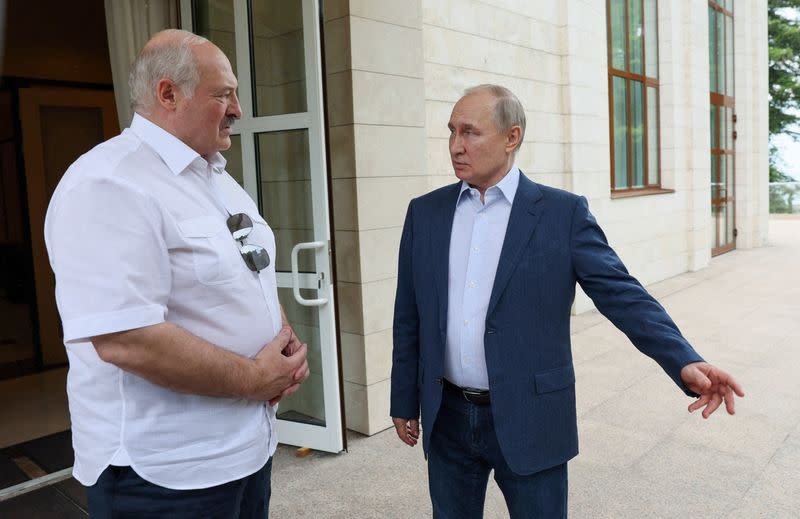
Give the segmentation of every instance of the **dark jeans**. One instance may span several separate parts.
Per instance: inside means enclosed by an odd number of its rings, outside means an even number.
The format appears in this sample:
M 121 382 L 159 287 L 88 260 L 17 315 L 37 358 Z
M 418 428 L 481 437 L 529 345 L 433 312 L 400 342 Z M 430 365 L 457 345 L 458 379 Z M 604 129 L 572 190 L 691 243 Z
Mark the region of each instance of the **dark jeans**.
M 95 485 L 87 487 L 87 493 L 90 519 L 101 519 L 267 519 L 271 487 L 271 475 L 272 457 L 257 473 L 241 479 L 210 488 L 187 490 L 172 490 L 145 481 L 130 467 L 109 466 L 101 475 Z
M 479 519 L 483 517 L 484 504 L 489 473 L 493 468 L 495 480 L 504 496 L 511 519 L 527 519 L 531 518 L 554 519 L 567 517 L 567 463 L 529 475 L 517 475 L 509 468 L 504 458 L 496 437 L 490 405 L 478 405 L 468 402 L 458 394 L 445 389 L 441 408 L 432 432 L 428 463 L 429 486 L 434 519 Z

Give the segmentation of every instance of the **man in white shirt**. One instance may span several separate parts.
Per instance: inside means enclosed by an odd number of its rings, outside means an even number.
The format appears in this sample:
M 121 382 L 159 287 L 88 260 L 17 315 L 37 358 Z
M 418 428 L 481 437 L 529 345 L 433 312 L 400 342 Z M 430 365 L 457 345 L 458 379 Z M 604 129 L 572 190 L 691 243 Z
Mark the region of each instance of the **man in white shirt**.
M 236 94 L 237 82 L 227 57 L 209 41 L 185 31 L 167 30 L 152 37 L 133 64 L 130 78 L 132 106 L 136 113 L 129 129 L 80 157 L 65 173 L 51 200 L 45 224 L 46 244 L 57 282 L 56 294 L 70 366 L 68 388 L 75 456 L 74 477 L 87 487 L 91 517 L 267 518 L 272 459 L 277 444 L 275 406 L 279 399 L 294 392 L 308 375 L 306 351 L 288 325 L 277 298 L 274 235 L 252 200 L 224 170 L 225 160 L 218 151 L 230 148 L 231 125 L 242 115 Z

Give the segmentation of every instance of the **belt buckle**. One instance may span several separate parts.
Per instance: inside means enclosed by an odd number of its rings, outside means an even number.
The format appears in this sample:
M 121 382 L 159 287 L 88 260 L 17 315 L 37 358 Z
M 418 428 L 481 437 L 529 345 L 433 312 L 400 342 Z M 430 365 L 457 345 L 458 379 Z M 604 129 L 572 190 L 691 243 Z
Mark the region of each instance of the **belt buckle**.
M 483 395 L 484 396 L 482 391 L 473 390 L 465 388 L 462 388 L 462 395 L 464 396 L 465 400 L 471 403 L 478 403 L 474 400 L 480 399 Z

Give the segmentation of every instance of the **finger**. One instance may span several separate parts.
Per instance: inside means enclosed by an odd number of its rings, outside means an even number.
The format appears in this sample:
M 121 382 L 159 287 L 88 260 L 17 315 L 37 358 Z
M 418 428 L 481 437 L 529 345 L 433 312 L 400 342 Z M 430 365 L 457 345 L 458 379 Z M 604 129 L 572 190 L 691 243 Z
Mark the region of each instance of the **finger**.
M 407 433 L 406 424 L 404 420 L 395 420 L 394 425 L 399 439 L 405 443 L 409 443 L 409 440 L 407 438 Z
M 307 361 L 307 344 L 302 344 L 296 351 L 287 358 L 289 366 L 293 373 L 303 366 Z
M 720 405 L 722 401 L 721 397 L 717 392 L 711 395 L 709 403 L 703 411 L 702 414 L 703 418 L 707 419 Z
M 293 374 L 293 380 L 295 383 L 299 383 L 305 380 L 309 377 L 310 373 L 310 369 L 307 362 L 304 362 L 301 366 L 296 369 Z
M 735 411 L 734 396 L 732 388 L 728 386 L 725 391 L 723 396 L 728 414 L 730 415 L 734 415 Z
M 282 398 L 290 396 L 296 392 L 299 388 L 301 384 L 292 384 L 292 385 L 283 390 L 279 398 Z
M 413 434 L 416 437 L 420 436 L 419 435 L 419 421 L 417 420 L 409 420 L 408 424 L 409 428 L 409 429 Z
M 744 397 L 745 395 L 744 391 L 741 385 L 731 376 L 727 374 L 726 384 L 731 388 L 732 388 L 736 395 L 740 397 Z
M 708 403 L 709 399 L 709 395 L 703 395 L 695 401 L 689 405 L 688 410 L 690 413 L 704 406 Z
M 269 347 L 273 347 L 281 351 L 286 347 L 289 343 L 291 339 L 291 330 L 287 327 L 283 327 L 272 341 L 268 345 Z

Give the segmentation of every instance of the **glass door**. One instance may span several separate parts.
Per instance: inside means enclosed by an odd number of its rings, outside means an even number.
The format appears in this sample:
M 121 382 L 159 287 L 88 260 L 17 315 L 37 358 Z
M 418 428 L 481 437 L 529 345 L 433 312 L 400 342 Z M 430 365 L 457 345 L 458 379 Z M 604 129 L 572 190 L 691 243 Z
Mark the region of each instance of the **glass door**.
M 717 0 L 709 2 L 709 33 L 711 160 L 711 233 L 712 255 L 717 255 L 734 249 L 737 232 L 735 226 L 735 144 L 734 81 L 733 29 L 733 0 Z
M 235 126 L 231 149 L 225 152 L 228 171 L 256 201 L 262 214 L 275 232 L 277 245 L 276 264 L 279 299 L 298 336 L 309 345 L 308 359 L 311 375 L 295 394 L 281 401 L 278 412 L 278 439 L 283 443 L 332 452 L 343 450 L 343 423 L 332 288 L 328 196 L 322 110 L 322 84 L 318 0 L 181 0 L 182 27 L 204 36 L 221 48 L 229 58 L 239 81 L 239 95 L 243 116 Z

